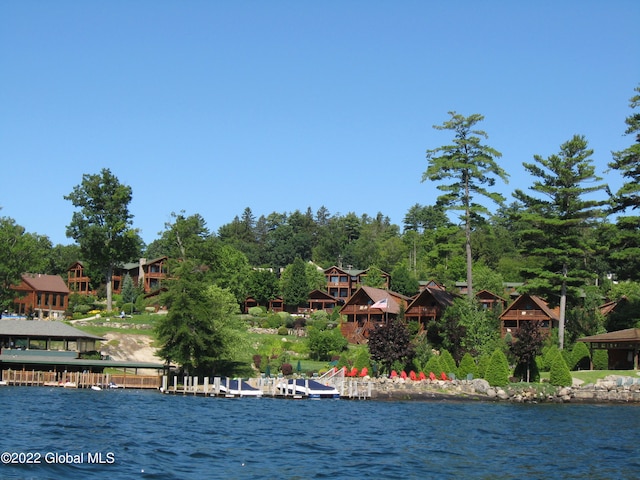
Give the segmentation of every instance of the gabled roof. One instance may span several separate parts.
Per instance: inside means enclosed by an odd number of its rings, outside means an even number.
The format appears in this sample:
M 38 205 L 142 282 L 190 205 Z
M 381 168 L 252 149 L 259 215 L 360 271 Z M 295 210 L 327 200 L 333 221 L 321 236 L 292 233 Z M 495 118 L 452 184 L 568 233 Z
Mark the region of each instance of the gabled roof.
M 613 312 L 618 306 L 618 305 L 623 303 L 627 301 L 627 299 L 625 295 L 618 300 L 616 301 L 611 301 L 599 306 L 598 308 L 603 316 L 606 316 Z
M 499 318 L 506 316 L 513 310 L 525 310 L 518 307 L 529 299 L 552 320 L 559 321 L 559 308 L 551 309 L 545 301 L 541 298 L 535 295 L 523 294 L 518 297 L 510 306 L 506 308 Z
M 311 291 L 309 294 L 309 299 L 320 299 L 333 301 L 337 301 L 338 300 L 334 297 L 330 295 L 325 291 L 316 289 L 316 290 Z
M 507 300 L 498 295 L 485 289 L 480 291 L 475 294 L 476 297 L 483 298 L 494 298 L 503 302 L 507 302 L 505 301 Z
M 357 276 L 361 274 L 367 270 L 362 270 L 350 268 L 345 269 L 334 265 L 324 270 L 325 274 L 332 270 L 336 270 L 347 275 L 352 276 Z
M 359 305 L 358 299 L 364 296 L 369 298 L 374 303 L 386 299 L 387 299 L 387 308 L 382 311 L 393 314 L 398 314 L 400 310 L 400 304 L 403 303 L 405 305 L 412 299 L 393 291 L 366 286 L 362 286 L 345 302 L 345 306 L 350 305 Z
M 25 284 L 33 290 L 43 292 L 69 293 L 69 290 L 63 279 L 58 275 L 32 274 L 27 273 L 22 275 L 22 279 Z
M 640 329 L 636 328 L 631 328 L 622 330 L 584 337 L 577 340 L 581 342 L 594 343 L 635 343 L 640 344 Z
M 58 338 L 84 338 L 89 339 L 102 340 L 102 338 L 82 331 L 61 322 L 55 321 L 19 320 L 10 320 L 0 319 L 0 335 L 9 336 L 43 337 Z
M 421 305 L 428 299 L 432 299 L 442 307 L 447 307 L 452 305 L 454 300 L 458 295 L 452 293 L 437 287 L 426 287 L 415 297 L 407 308 L 407 310 L 414 306 Z

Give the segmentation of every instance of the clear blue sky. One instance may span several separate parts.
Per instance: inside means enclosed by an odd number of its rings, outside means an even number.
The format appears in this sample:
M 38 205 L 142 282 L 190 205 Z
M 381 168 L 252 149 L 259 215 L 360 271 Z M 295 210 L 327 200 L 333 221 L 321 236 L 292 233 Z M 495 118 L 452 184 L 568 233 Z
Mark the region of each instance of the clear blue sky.
M 249 207 L 256 216 L 325 206 L 331 213 L 384 214 L 399 226 L 412 204 L 432 205 L 439 192 L 433 184 L 419 181 L 426 166 L 425 151 L 451 142 L 451 134 L 431 128 L 449 118 L 447 111 L 486 116 L 480 127 L 490 135 L 487 143 L 504 154 L 499 163 L 511 174 L 510 184 L 498 188 L 509 197 L 514 188 L 527 189 L 532 181 L 521 166 L 536 154 L 548 157 L 576 133 L 587 136 L 598 171 L 602 176 L 613 151 L 628 147 L 634 140 L 623 135 L 625 118 L 633 112 L 627 104 L 640 80 L 640 4 L 637 0 L 589 1 L 399 1 L 122 1 L 97 2 L 59 1 L 5 1 L 0 4 L 0 159 L 2 167 L 1 215 L 12 217 L 29 231 L 46 235 L 55 243 L 72 243 L 64 234 L 74 208 L 64 198 L 86 173 L 97 173 L 105 166 L 133 190 L 134 223 L 147 243 L 155 239 L 173 212 L 200 213 L 214 232 Z M 614 189 L 621 182 L 617 175 L 606 176 Z

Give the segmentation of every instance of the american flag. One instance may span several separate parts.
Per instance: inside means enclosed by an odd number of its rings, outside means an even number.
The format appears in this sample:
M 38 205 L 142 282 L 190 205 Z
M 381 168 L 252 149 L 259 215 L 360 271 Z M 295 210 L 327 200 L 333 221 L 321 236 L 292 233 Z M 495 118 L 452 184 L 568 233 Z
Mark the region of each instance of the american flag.
M 384 298 L 374 303 L 371 307 L 372 308 L 386 309 L 388 305 L 387 298 Z

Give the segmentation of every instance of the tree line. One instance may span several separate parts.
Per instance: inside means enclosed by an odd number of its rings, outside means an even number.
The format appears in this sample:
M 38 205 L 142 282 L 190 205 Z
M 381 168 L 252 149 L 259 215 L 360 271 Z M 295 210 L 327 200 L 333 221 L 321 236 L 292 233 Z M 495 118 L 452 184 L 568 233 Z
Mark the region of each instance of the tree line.
M 570 315 L 573 335 L 593 332 L 604 325 L 582 315 L 576 309 L 589 309 L 607 296 L 624 293 L 633 296 L 640 274 L 640 239 L 639 194 L 640 114 L 635 111 L 640 103 L 640 86 L 629 103 L 634 112 L 626 119 L 626 133 L 632 140 L 629 147 L 612 155 L 606 174 L 622 176 L 622 188 L 612 192 L 595 170 L 592 152 L 585 137 L 577 134 L 558 147 L 558 153 L 545 157 L 537 155 L 523 165 L 532 178 L 528 190 L 514 190 L 511 202 L 494 191 L 495 182 L 506 182 L 509 176 L 499 165 L 500 151 L 486 144 L 487 134 L 478 128 L 482 115 L 463 116 L 451 111 L 449 120 L 433 128 L 452 133 L 452 143 L 426 150 L 427 167 L 421 180 L 435 183 L 442 193 L 433 205 L 414 204 L 408 209 L 401 226 L 393 224 L 381 211 L 375 215 L 330 213 L 325 207 L 262 215 L 257 218 L 249 207 L 213 233 L 201 215 L 175 211 L 158 238 L 145 246 L 128 209 L 133 194 L 130 187 L 120 183 L 109 169 L 83 176 L 82 181 L 66 197 L 76 208 L 66 233 L 76 244 L 53 246 L 47 237 L 27 232 L 11 218 L 0 217 L 0 300 L 5 310 L 14 296 L 8 287 L 19 282 L 19 274 L 30 271 L 65 275 L 67 267 L 77 260 L 85 261 L 96 282 L 108 284 L 115 267 L 129 261 L 166 256 L 176 265 L 187 260 L 202 269 L 209 282 L 229 291 L 239 303 L 249 294 L 261 300 L 280 293 L 295 304 L 304 300 L 301 291 L 321 287 L 323 280 L 308 267 L 310 261 L 323 268 L 333 265 L 363 269 L 371 267 L 391 273 L 391 289 L 410 296 L 417 292 L 418 281 L 434 279 L 451 289 L 459 280 L 467 283 L 470 293 L 485 288 L 501 295 L 503 282 L 523 282 L 522 292 L 537 293 L 562 310 L 561 329 Z M 630 283 L 616 287 L 611 279 Z M 483 199 L 496 206 L 493 213 Z M 297 260 L 305 264 L 303 276 Z M 621 326 L 635 324 L 631 319 Z

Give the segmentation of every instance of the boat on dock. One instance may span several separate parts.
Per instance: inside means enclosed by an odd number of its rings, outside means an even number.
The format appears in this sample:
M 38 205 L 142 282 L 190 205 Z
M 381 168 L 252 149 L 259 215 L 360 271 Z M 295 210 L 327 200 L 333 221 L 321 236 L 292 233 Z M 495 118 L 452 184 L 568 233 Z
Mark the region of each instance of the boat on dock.
M 282 395 L 298 395 L 309 398 L 316 399 L 327 398 L 336 399 L 340 399 L 340 392 L 333 386 L 323 384 L 315 380 L 309 379 L 288 379 L 278 383 L 277 387 Z
M 220 383 L 219 387 L 219 391 L 226 395 L 235 396 L 245 396 L 262 397 L 263 393 L 261 389 L 253 387 L 244 381 L 234 380 L 228 380 L 228 384 Z M 211 393 L 212 396 L 216 396 L 215 393 Z

